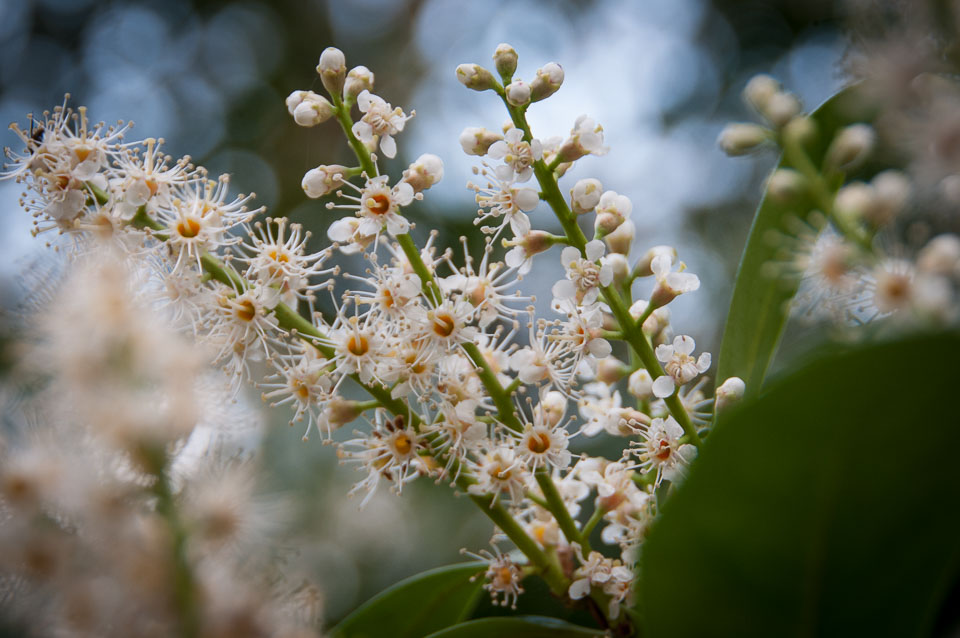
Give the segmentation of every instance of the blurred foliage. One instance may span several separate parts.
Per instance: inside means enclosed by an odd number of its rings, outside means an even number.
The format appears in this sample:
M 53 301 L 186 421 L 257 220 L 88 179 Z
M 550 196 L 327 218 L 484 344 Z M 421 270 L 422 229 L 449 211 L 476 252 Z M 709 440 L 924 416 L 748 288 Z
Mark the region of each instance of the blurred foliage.
M 960 500 L 960 479 L 951 471 L 960 441 L 957 417 L 942 403 L 954 386 L 953 362 L 960 354 L 960 338 L 953 335 L 908 338 L 901 341 L 832 351 L 797 371 L 771 383 L 767 392 L 723 419 L 705 443 L 686 483 L 664 507 L 663 515 L 644 546 L 639 599 L 647 636 L 929 636 L 960 563 L 960 515 L 952 505 Z

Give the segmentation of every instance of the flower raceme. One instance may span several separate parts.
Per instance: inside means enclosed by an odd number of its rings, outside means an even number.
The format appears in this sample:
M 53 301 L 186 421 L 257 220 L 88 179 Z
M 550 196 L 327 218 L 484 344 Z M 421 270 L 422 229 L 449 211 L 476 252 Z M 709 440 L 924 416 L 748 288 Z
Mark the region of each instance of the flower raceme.
M 627 622 L 619 607 L 631 597 L 629 574 L 645 527 L 652 519 L 653 486 L 681 481 L 712 410 L 712 397 L 693 382 L 710 368 L 709 353 L 693 359 L 693 338 L 672 336 L 671 300 L 699 288 L 697 276 L 674 269 L 676 250 L 660 247 L 630 261 L 635 228 L 631 200 L 588 177 L 571 186 L 569 201 L 543 195 L 560 192 L 558 181 L 581 157 L 607 153 L 602 127 L 588 115 L 577 118 L 566 141 L 534 138 L 523 113 L 562 88 L 563 70 L 553 62 L 541 68 L 529 83 L 514 77 L 517 52 L 502 44 L 494 57 L 505 88 L 480 67 L 461 68 L 457 76 L 470 88 L 496 92 L 514 123 L 501 135 L 480 127 L 467 128 L 458 137 L 465 153 L 478 158 L 483 187 L 472 183 L 483 244 L 477 253 L 464 238 L 462 261 L 450 249 L 438 250 L 436 233 L 422 246 L 416 245 L 407 213 L 445 176 L 441 158 L 424 152 L 397 177 L 382 173 L 375 150 L 390 158 L 401 155 L 402 135 L 412 116 L 375 93 L 374 75 L 362 65 L 348 71 L 342 51 L 327 48 L 316 67 L 328 96 L 293 90 L 285 104 L 295 124 L 307 128 L 338 123 L 355 156 L 308 170 L 301 181 L 307 198 L 328 197 L 329 244 L 315 249 L 309 232 L 283 218 L 257 218 L 263 210 L 248 208 L 254 195 L 230 197 L 228 177 L 213 178 L 187 158 L 175 161 L 158 155 L 158 140 L 120 141 L 128 127 L 89 126 L 85 110 L 60 106 L 37 123 L 42 135 L 14 128 L 25 149 L 8 152 L 3 176 L 20 181 L 31 195 L 25 206 L 37 220 L 37 232 L 54 231 L 70 237 L 72 252 L 91 255 L 108 241 L 157 288 L 171 293 L 151 299 L 160 313 L 212 354 L 210 362 L 227 369 L 235 394 L 244 380 L 259 384 L 267 403 L 290 406 L 293 420 L 329 439 L 331 431 L 353 421 L 361 425 L 355 437 L 339 444 L 339 457 L 357 466 L 363 476 L 354 489 L 368 495 L 384 484 L 398 491 L 421 475 L 452 483 L 471 496 L 526 555 L 522 572 L 501 553 L 490 554 L 487 589 L 512 604 L 521 592 L 521 576 L 540 572 L 558 594 L 577 600 L 599 597 L 610 625 Z M 588 549 L 577 522 L 581 502 L 594 492 L 602 505 L 603 537 L 621 557 L 607 560 Z M 537 263 L 565 273 L 552 289 L 554 317 L 537 317 L 522 278 Z M 623 462 L 575 456 L 569 446 L 579 433 L 622 440 Z M 344 272 L 335 263 L 340 253 L 365 259 L 366 273 Z M 553 572 L 544 551 L 577 559 L 566 574 Z M 650 301 L 634 300 L 633 283 L 648 276 L 654 280 Z M 630 365 L 615 358 L 621 340 L 645 356 Z M 587 241 L 575 220 L 593 215 L 595 238 Z M 551 212 L 566 230 L 562 236 L 542 231 Z M 732 384 L 723 395 L 725 405 L 742 395 Z M 269 370 L 263 377 L 254 376 L 254 360 Z M 616 385 L 629 376 L 629 394 Z

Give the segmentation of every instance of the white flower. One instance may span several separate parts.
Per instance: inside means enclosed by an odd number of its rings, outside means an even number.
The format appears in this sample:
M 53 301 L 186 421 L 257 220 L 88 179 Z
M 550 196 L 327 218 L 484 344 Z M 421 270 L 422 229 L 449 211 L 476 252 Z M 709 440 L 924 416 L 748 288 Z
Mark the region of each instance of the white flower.
M 656 285 L 649 302 L 656 308 L 665 305 L 681 294 L 697 290 L 700 286 L 699 278 L 691 273 L 683 272 L 685 266 L 681 261 L 679 271 L 672 271 L 672 259 L 670 255 L 662 253 L 657 255 L 652 259 L 650 267 L 656 278 Z
M 484 454 L 479 461 L 471 464 L 475 466 L 474 473 L 478 482 L 468 487 L 468 493 L 481 495 L 492 494 L 495 502 L 504 493 L 509 495 L 512 502 L 519 503 L 523 500 L 528 475 L 522 462 L 517 458 L 514 447 L 502 445 L 493 448 Z
M 504 134 L 504 139 L 491 144 L 488 151 L 489 156 L 494 159 L 502 159 L 507 166 L 515 173 L 517 182 L 526 182 L 533 176 L 533 163 L 542 158 L 542 146 L 539 140 L 534 139 L 529 142 L 525 141 L 523 131 L 516 128 L 511 128 Z M 505 180 L 510 174 L 503 176 Z
M 475 200 L 479 206 L 478 217 L 474 223 L 479 224 L 490 218 L 498 219 L 502 217 L 503 221 L 496 228 L 482 227 L 483 232 L 496 236 L 508 223 L 515 238 L 526 235 L 531 232 L 531 224 L 526 213 L 535 209 L 539 203 L 539 194 L 534 188 L 516 186 L 516 175 L 509 169 L 504 177 L 501 171 L 494 171 L 492 175 L 489 170 L 483 169 L 480 174 L 488 178 L 485 188 L 470 182 L 467 186 L 476 192 Z
M 594 178 L 580 179 L 570 191 L 571 210 L 576 214 L 583 214 L 588 213 L 596 208 L 600 201 L 603 194 L 601 182 Z
M 522 80 L 516 80 L 504 88 L 507 101 L 511 106 L 523 106 L 530 102 L 531 96 L 531 86 Z
M 620 195 L 614 191 L 605 191 L 596 206 L 596 213 L 595 228 L 602 235 L 606 235 L 615 231 L 622 223 L 628 219 L 632 211 L 632 202 L 625 195 Z
M 388 184 L 389 176 L 385 175 L 368 179 L 365 186 L 361 189 L 349 182 L 343 182 L 358 191 L 358 196 L 340 194 L 344 199 L 352 200 L 355 204 L 336 205 L 332 202 L 326 205 L 328 209 L 337 208 L 355 210 L 360 222 L 355 232 L 363 236 L 376 236 L 385 228 L 393 236 L 405 233 L 409 230 L 409 222 L 400 213 L 400 208 L 411 203 L 415 197 L 414 189 L 406 182 L 399 182 L 391 189 Z
M 605 155 L 610 148 L 603 146 L 603 128 L 591 118 L 585 115 L 581 115 L 577 119 L 569 137 L 563 144 L 558 152 L 561 162 L 572 162 L 588 154 Z
M 520 439 L 517 444 L 517 456 L 526 463 L 528 468 L 532 471 L 543 465 L 560 470 L 566 469 L 570 465 L 571 455 L 568 449 L 568 433 L 564 428 L 558 425 L 552 426 L 542 423 L 527 424 L 520 435 Z
M 680 440 L 684 433 L 683 428 L 670 415 L 666 419 L 656 418 L 645 428 L 638 429 L 643 440 L 639 442 L 631 442 L 632 449 L 625 451 L 625 456 L 634 455 L 639 459 L 638 467 L 645 471 L 657 471 L 656 486 L 664 479 L 675 482 L 684 476 L 689 465 L 695 457 L 697 452 L 696 447 L 690 444 L 681 444 Z
M 575 299 L 578 304 L 589 305 L 595 302 L 599 294 L 599 287 L 611 285 L 613 277 L 613 271 L 609 265 L 595 263 L 603 257 L 605 246 L 601 240 L 592 240 L 585 245 L 585 260 L 577 248 L 569 246 L 564 249 L 561 254 L 561 261 L 566 271 L 567 279 L 558 282 L 553 286 L 552 293 L 557 300 Z
M 657 378 L 653 384 L 653 392 L 659 398 L 666 398 L 672 395 L 676 387 L 689 382 L 708 369 L 711 364 L 711 353 L 702 353 L 698 359 L 694 359 L 691 355 L 695 348 L 695 342 L 690 336 L 680 335 L 674 338 L 673 345 L 658 345 L 655 352 L 658 360 L 665 364 L 666 374 Z
M 396 154 L 396 144 L 392 136 L 403 130 L 406 121 L 415 115 L 414 111 L 408 116 L 398 107 L 394 108 L 378 96 L 364 90 L 357 97 L 357 105 L 364 114 L 361 119 L 353 125 L 353 132 L 364 144 L 373 141 L 375 135 L 380 137 L 380 148 L 386 157 L 393 158 Z

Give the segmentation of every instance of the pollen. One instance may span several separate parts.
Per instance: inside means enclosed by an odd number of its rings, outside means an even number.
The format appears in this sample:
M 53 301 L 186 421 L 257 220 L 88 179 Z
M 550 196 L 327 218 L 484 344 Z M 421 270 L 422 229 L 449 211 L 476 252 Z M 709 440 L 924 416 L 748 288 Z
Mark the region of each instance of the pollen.
M 413 447 L 413 443 L 409 436 L 401 432 L 394 438 L 394 447 L 400 456 L 409 454 Z
M 365 355 L 369 350 L 369 344 L 367 339 L 362 335 L 351 335 L 347 343 L 347 351 L 358 357 Z
M 390 210 L 391 204 L 390 200 L 385 194 L 379 193 L 367 198 L 365 203 L 368 210 L 372 213 L 379 215 L 385 214 Z
M 434 315 L 431 324 L 434 333 L 441 337 L 445 338 L 452 335 L 456 327 L 456 320 L 448 313 Z
M 188 238 L 193 238 L 197 237 L 201 229 L 201 224 L 193 218 L 189 217 L 177 223 L 176 230 L 181 237 Z
M 245 299 L 235 303 L 235 312 L 237 317 L 242 320 L 248 322 L 253 320 L 256 316 L 256 308 L 252 301 Z
M 527 448 L 532 452 L 536 454 L 542 454 L 549 450 L 551 446 L 550 438 L 546 432 L 536 432 L 527 437 Z

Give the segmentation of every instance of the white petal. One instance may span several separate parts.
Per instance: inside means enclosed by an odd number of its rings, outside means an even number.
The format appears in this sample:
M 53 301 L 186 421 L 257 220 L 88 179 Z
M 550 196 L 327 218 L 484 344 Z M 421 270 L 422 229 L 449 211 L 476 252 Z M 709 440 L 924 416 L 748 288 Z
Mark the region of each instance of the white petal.
M 573 582 L 569 588 L 569 595 L 572 600 L 579 600 L 589 595 L 591 588 L 590 581 L 586 577 Z
M 380 141 L 380 148 L 386 157 L 393 158 L 396 156 L 397 149 L 395 141 L 391 135 L 384 135 Z
M 525 236 L 530 232 L 531 226 L 529 218 L 525 213 L 520 212 L 516 212 L 510 215 L 509 222 L 514 236 Z
M 565 268 L 570 264 L 576 261 L 580 258 L 580 252 L 576 247 L 568 246 L 561 251 L 561 261 Z
M 655 351 L 656 356 L 659 361 L 664 363 L 670 361 L 673 356 L 674 352 L 674 347 L 670 345 L 662 344 L 658 345 Z
M 673 344 L 675 352 L 685 355 L 691 354 L 695 348 L 695 341 L 690 337 L 686 335 L 678 335 L 674 340 Z
M 586 244 L 585 251 L 587 259 L 591 261 L 597 261 L 602 257 L 605 251 L 605 246 L 603 240 L 592 240 Z
M 659 398 L 666 398 L 672 395 L 675 389 L 675 384 L 673 379 L 668 375 L 664 375 L 659 377 L 653 382 L 652 389 L 655 396 Z
M 590 353 L 591 354 L 599 358 L 603 358 L 608 356 L 612 353 L 612 348 L 610 344 L 607 340 L 600 338 L 591 339 L 587 348 Z
M 711 353 L 702 353 L 699 358 L 697 362 L 697 367 L 700 373 L 706 372 L 706 370 L 710 367 L 712 360 Z
M 538 193 L 535 189 L 524 187 L 514 188 L 513 197 L 513 201 L 521 210 L 529 212 L 536 208 L 539 203 L 539 197 Z
M 575 285 L 570 281 L 565 279 L 556 282 L 552 288 L 552 294 L 559 299 L 569 299 L 575 297 L 577 291 Z
M 604 265 L 600 271 L 600 286 L 609 286 L 613 279 L 613 268 L 609 265 Z
M 655 256 L 651 262 L 651 270 L 656 276 L 658 280 L 663 279 L 670 272 L 670 256 L 661 253 Z

